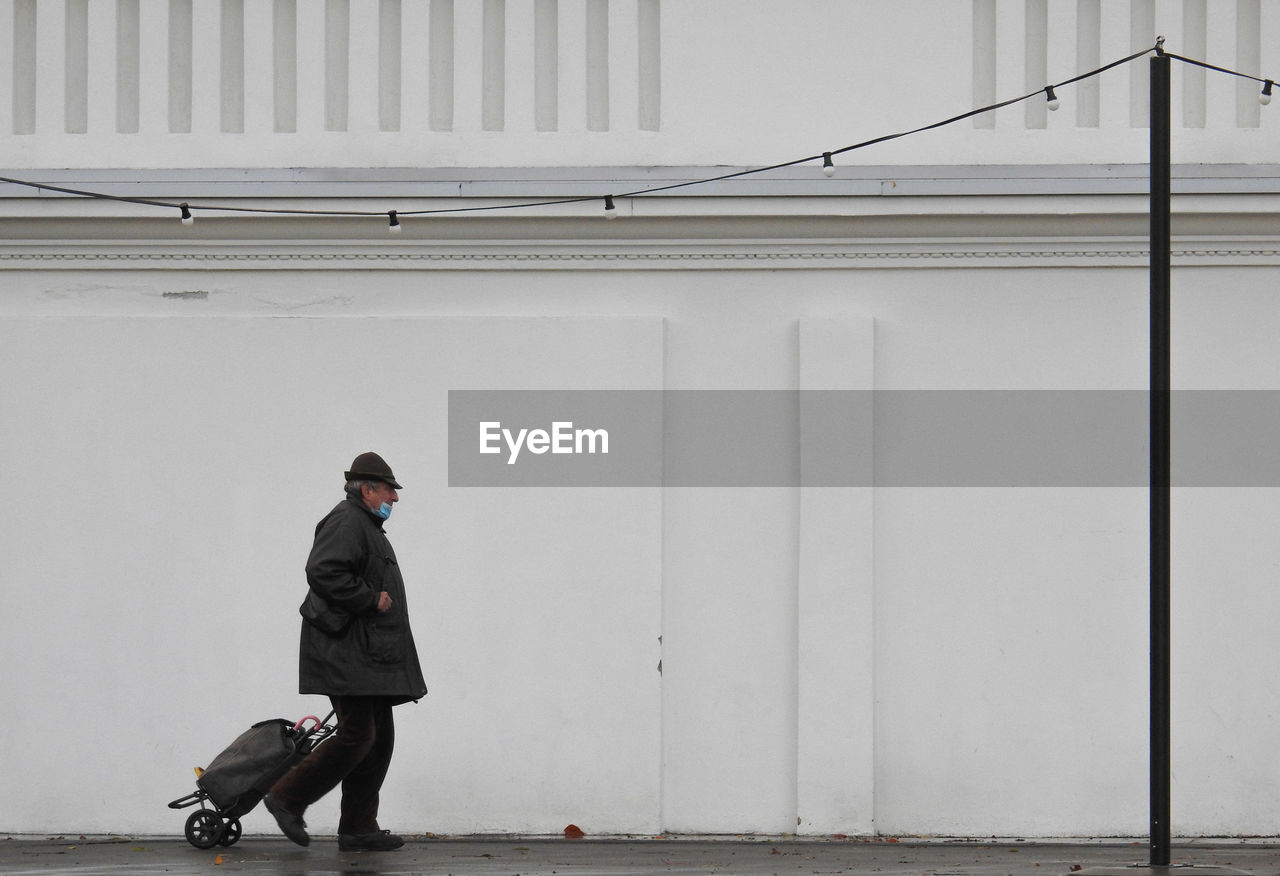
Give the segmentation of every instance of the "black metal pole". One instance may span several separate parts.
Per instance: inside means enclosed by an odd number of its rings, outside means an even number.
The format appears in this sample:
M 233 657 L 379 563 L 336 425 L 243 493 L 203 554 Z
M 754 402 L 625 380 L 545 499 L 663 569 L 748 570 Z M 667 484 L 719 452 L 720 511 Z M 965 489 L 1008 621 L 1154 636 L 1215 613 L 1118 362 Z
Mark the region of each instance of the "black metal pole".
M 1152 865 L 1166 866 L 1170 864 L 1170 774 L 1170 280 L 1171 252 L 1170 207 L 1170 59 L 1158 50 L 1150 62 L 1150 188 L 1150 538 L 1150 844 Z

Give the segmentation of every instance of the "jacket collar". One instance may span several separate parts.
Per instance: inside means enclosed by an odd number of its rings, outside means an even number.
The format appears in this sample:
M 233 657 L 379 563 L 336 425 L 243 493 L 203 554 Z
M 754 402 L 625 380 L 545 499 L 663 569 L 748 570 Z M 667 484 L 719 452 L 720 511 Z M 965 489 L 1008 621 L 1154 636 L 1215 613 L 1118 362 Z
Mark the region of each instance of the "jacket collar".
M 346 497 L 349 502 L 365 514 L 376 527 L 381 531 L 383 528 L 384 519 L 380 517 L 367 507 L 360 496 L 348 493 Z

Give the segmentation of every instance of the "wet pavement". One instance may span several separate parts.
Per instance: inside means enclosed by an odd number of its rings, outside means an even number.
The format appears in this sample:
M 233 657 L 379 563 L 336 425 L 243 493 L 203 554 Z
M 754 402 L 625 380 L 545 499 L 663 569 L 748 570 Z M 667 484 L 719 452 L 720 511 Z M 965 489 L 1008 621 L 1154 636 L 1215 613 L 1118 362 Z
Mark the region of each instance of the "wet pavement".
M 483 876 L 637 876 L 643 874 L 863 874 L 950 876 L 1039 876 L 1096 872 L 1169 873 L 1190 876 L 1240 872 L 1264 876 L 1280 876 L 1280 840 L 1198 840 L 1174 844 L 1172 868 L 1151 868 L 1145 841 L 1043 841 L 1019 840 L 955 841 L 896 839 L 808 839 L 751 837 L 610 839 L 442 838 L 412 837 L 400 851 L 376 853 L 341 852 L 333 838 L 317 838 L 305 849 L 278 838 L 247 837 L 231 846 L 200 851 L 180 838 L 78 837 L 0 839 L 0 873 L 51 876 L 121 876 L 125 874 L 286 874 L 290 876 L 409 876 L 413 874 L 479 874 Z

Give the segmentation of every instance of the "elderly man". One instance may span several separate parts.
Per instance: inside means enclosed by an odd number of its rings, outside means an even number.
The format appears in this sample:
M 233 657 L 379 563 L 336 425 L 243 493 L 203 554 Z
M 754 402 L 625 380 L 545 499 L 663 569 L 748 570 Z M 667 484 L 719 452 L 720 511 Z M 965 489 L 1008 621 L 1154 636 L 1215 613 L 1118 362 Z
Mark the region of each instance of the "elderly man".
M 383 851 L 402 847 L 404 839 L 380 828 L 378 820 L 379 793 L 390 762 L 394 743 L 393 706 L 423 697 L 427 693 L 409 623 L 403 578 L 383 528 L 401 489 L 388 464 L 375 452 L 359 454 L 345 473 L 347 496 L 318 525 L 306 569 L 309 592 L 300 609 L 302 616 L 299 693 L 329 695 L 338 719 L 337 733 L 273 786 L 263 801 L 286 836 L 302 846 L 310 844 L 303 817 L 306 808 L 341 783 L 339 846 L 343 851 Z

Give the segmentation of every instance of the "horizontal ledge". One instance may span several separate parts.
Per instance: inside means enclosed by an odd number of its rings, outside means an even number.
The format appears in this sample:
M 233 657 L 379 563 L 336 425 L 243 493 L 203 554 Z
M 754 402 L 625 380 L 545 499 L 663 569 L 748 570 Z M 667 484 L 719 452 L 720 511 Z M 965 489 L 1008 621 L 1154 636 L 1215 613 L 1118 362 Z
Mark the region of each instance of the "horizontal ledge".
M 619 205 L 620 218 L 610 222 L 596 205 L 578 204 L 549 208 L 424 216 L 400 213 L 399 234 L 391 234 L 387 215 L 271 215 L 196 211 L 194 225 L 181 225 L 177 209 L 102 202 L 0 202 L 0 240 L 10 248 L 115 246 L 145 250 L 157 244 L 192 251 L 239 245 L 304 251 L 318 247 L 419 247 L 429 251 L 458 245 L 472 251 L 486 247 L 524 246 L 539 254 L 598 246 L 615 249 L 655 247 L 680 251 L 704 245 L 741 245 L 757 249 L 812 245 L 820 247 L 849 243 L 877 247 L 898 240 L 914 246 L 948 245 L 963 240 L 966 247 L 1047 241 L 1050 247 L 1086 251 L 1135 240 L 1145 249 L 1150 230 L 1146 198 L 1055 199 L 890 200 L 871 203 L 828 202 L 797 198 L 769 202 L 764 199 L 684 201 Z M 1176 248 L 1205 240 L 1255 248 L 1267 249 L 1280 242 L 1274 219 L 1280 211 L 1280 195 L 1259 197 L 1191 196 L 1182 199 L 1171 224 Z
M 1139 239 L 1084 243 L 1058 240 L 1030 241 L 872 241 L 734 244 L 659 242 L 548 244 L 477 242 L 473 244 L 369 243 L 354 245 L 347 241 L 316 241 L 306 244 L 234 242 L 200 245 L 167 242 L 27 242 L 0 246 L 0 270 L 39 269 L 155 269 L 297 270 L 347 268 L 366 270 L 558 270 L 769 269 L 949 268 L 1030 267 L 1148 267 L 1149 257 L 1146 241 Z M 1238 265 L 1280 265 L 1280 241 L 1194 240 L 1173 245 L 1173 266 Z
M 114 197 L 179 198 L 545 198 L 635 194 L 671 186 L 661 197 L 854 196 L 884 197 L 992 195 L 1146 194 L 1150 189 L 1147 164 L 1069 165 L 994 165 L 842 166 L 828 179 L 816 163 L 758 172 L 746 167 L 383 168 L 38 169 L 0 170 L 0 176 L 67 188 L 89 190 Z M 1211 194 L 1280 193 L 1280 165 L 1207 164 L 1174 166 L 1171 172 L 1174 192 Z M 69 197 L 53 192 L 0 183 L 0 198 Z

